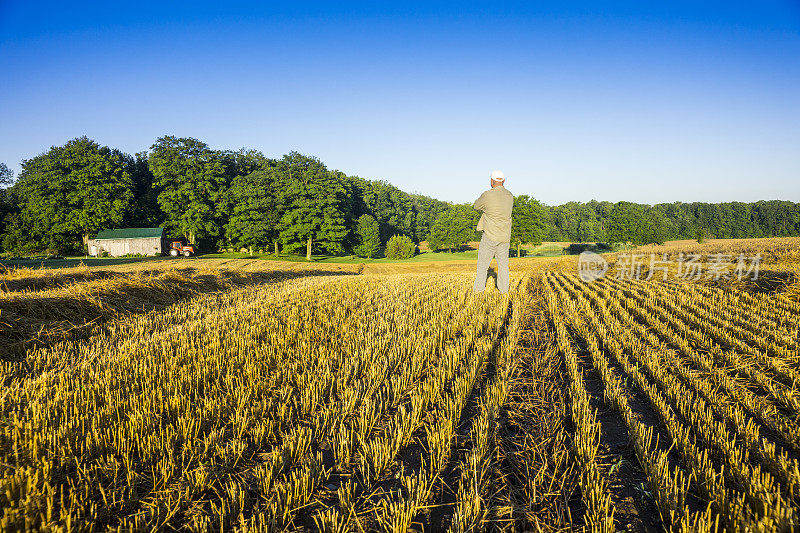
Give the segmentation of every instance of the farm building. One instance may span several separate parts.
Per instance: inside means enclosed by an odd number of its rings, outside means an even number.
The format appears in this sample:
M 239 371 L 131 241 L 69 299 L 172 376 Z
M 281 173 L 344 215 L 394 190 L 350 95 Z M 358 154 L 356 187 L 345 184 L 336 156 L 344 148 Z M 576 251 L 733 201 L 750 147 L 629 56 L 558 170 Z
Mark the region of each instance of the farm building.
M 163 228 L 123 228 L 125 229 L 104 230 L 98 233 L 95 239 L 89 241 L 88 245 L 90 256 L 100 256 L 106 251 L 110 256 L 122 256 L 127 254 L 162 255 L 167 245 Z

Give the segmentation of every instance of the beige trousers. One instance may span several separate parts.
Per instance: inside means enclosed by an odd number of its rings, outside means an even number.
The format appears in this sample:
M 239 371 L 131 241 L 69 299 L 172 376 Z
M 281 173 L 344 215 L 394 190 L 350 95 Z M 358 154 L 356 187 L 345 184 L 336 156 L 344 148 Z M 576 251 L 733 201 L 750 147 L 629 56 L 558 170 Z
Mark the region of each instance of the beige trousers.
M 496 259 L 498 264 L 497 281 L 497 287 L 500 293 L 507 293 L 509 289 L 509 260 L 508 262 L 510 242 L 498 243 L 486 238 L 485 233 L 480 242 L 478 253 L 476 278 L 473 290 L 477 293 L 484 291 L 486 285 L 487 271 L 492 258 Z

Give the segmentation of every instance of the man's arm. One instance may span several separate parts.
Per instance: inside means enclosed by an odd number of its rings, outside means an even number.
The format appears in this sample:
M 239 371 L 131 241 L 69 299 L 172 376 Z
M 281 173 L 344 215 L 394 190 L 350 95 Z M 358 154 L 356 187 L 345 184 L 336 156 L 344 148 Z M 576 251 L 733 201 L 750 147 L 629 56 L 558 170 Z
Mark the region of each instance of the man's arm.
M 473 204 L 473 208 L 478 211 L 484 211 L 486 208 L 486 201 L 485 197 L 486 193 L 485 191 Z

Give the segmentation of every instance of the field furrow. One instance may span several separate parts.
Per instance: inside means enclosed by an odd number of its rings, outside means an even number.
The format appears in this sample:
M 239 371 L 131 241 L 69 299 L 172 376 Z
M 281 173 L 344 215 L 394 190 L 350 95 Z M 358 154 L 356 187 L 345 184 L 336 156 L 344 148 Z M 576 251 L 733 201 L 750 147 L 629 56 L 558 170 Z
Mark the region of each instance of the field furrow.
M 729 527 L 777 527 L 794 523 L 793 502 L 797 497 L 797 462 L 760 437 L 750 418 L 734 406 L 720 403 L 713 389 L 696 380 L 670 350 L 667 360 L 651 333 L 635 319 L 642 319 L 646 313 L 637 306 L 640 300 L 652 302 L 652 298 L 619 288 L 616 283 L 609 283 L 610 290 L 604 288 L 605 283 L 587 284 L 564 274 L 551 275 L 553 287 L 562 295 L 562 313 L 570 317 L 593 354 L 594 359 L 610 390 L 614 390 L 615 375 L 605 367 L 603 349 L 614 355 L 616 362 L 648 398 L 652 408 L 658 412 L 686 465 L 700 483 L 698 487 L 700 496 L 715 503 L 716 509 Z M 612 399 L 621 412 L 625 412 L 624 401 Z M 763 465 L 750 466 L 753 459 Z M 649 461 L 639 457 L 643 467 Z M 662 487 L 655 491 L 667 492 Z

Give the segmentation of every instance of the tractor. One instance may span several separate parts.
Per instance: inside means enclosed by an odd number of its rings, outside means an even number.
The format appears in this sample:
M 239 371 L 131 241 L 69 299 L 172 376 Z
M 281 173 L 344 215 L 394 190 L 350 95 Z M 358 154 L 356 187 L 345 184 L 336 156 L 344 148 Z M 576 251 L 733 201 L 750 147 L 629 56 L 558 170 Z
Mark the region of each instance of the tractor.
M 169 254 L 174 257 L 182 254 L 186 257 L 189 257 L 195 254 L 195 250 L 194 245 L 190 244 L 184 245 L 181 241 L 172 242 Z

